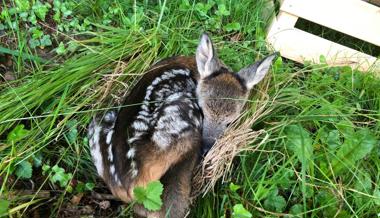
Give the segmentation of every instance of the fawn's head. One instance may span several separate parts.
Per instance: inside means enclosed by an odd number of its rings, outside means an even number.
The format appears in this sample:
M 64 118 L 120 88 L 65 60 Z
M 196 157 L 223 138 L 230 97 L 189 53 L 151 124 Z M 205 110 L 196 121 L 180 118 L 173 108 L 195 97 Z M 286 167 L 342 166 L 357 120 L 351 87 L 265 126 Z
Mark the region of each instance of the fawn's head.
M 231 122 L 237 119 L 249 95 L 250 90 L 258 83 L 262 80 L 269 70 L 272 62 L 276 55 L 275 53 L 243 69 L 236 73 L 231 72 L 218 58 L 215 51 L 211 40 L 207 34 L 202 34 L 196 53 L 196 58 L 197 68 L 200 75 L 200 79 L 197 88 L 197 92 L 198 102 L 204 115 L 203 126 L 203 144 L 204 152 L 211 148 L 217 139 Z

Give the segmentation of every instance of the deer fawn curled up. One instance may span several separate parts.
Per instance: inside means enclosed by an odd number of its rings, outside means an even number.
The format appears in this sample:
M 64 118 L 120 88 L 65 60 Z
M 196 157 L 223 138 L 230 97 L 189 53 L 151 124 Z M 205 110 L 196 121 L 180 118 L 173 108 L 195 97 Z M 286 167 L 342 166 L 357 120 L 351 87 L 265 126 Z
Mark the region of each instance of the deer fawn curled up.
M 145 217 L 161 217 L 180 218 L 184 217 L 189 205 L 192 173 L 201 153 L 205 153 L 223 132 L 229 123 L 238 117 L 253 86 L 261 81 L 268 71 L 275 55 L 271 55 L 235 73 L 232 72 L 218 59 L 211 40 L 207 34 L 203 34 L 197 48 L 195 58 L 180 56 L 167 59 L 160 62 L 151 67 L 137 84 L 125 100 L 125 104 L 130 106 L 95 117 L 90 124 L 88 131 L 92 157 L 98 173 L 108 186 L 112 193 L 123 201 L 128 203 L 134 199 L 133 189 L 138 186 L 146 186 L 150 181 L 160 180 L 164 186 L 163 200 L 164 204 L 161 210 L 157 212 L 150 212 L 138 205 L 134 208 L 137 215 Z

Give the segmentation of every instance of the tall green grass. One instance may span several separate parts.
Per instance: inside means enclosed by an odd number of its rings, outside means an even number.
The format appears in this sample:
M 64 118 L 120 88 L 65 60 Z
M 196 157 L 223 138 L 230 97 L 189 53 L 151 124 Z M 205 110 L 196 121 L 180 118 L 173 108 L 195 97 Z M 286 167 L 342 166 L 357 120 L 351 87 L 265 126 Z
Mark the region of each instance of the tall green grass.
M 155 61 L 178 54 L 193 55 L 200 33 L 205 30 L 211 33 L 222 60 L 236 70 L 252 62 L 266 52 L 264 40 L 267 15 L 266 1 L 229 1 L 203 2 L 204 6 L 212 5 L 204 14 L 197 2 L 186 1 L 130 2 L 112 1 L 111 6 L 122 8 L 112 18 L 112 23 L 106 26 L 99 23 L 109 11 L 99 3 L 77 1 L 76 16 L 86 16 L 91 18 L 96 31 L 87 31 L 76 36 L 82 40 L 66 39 L 77 43 L 80 47 L 62 63 L 51 62 L 45 66 L 35 62 L 29 73 L 18 80 L 0 84 L 0 175 L 2 183 L 0 193 L 1 198 L 9 199 L 20 188 L 31 189 L 30 180 L 39 185 L 33 189 L 34 196 L 24 199 L 12 198 L 10 209 L 13 216 L 26 215 L 35 207 L 44 208 L 48 203 L 52 218 L 65 207 L 74 194 L 50 181 L 52 175 L 44 173 L 40 166 L 34 165 L 32 178 L 28 181 L 16 177 L 15 172 L 26 162 L 33 163 L 41 157 L 42 164 L 51 166 L 56 165 L 73 174 L 73 179 L 82 182 L 95 182 L 97 190 L 103 190 L 104 186 L 97 177 L 89 155 L 85 129 L 94 113 L 127 106 L 121 104 L 123 98 L 143 72 Z M 269 106 L 273 112 L 260 120 L 252 128 L 265 129 L 269 138 L 255 153 L 247 152 L 236 158 L 234 171 L 228 183 L 219 183 L 213 192 L 197 199 L 192 208 L 190 217 L 233 217 L 233 206 L 240 203 L 256 217 L 375 217 L 379 213 L 380 197 L 380 152 L 379 147 L 380 81 L 370 73 L 361 73 L 345 68 L 330 68 L 324 65 L 316 66 L 297 67 L 292 63 L 280 59 L 275 62 L 270 78 L 269 101 L 277 96 Z M 6 138 L 14 127 L 23 123 L 28 132 L 22 139 L 14 143 Z M 55 190 L 59 193 L 48 201 L 38 195 L 39 190 Z M 223 27 L 232 22 L 240 23 L 241 29 L 229 32 Z M 221 16 L 216 13 L 223 3 L 230 15 Z M 229 190 L 229 182 L 242 186 L 236 191 Z M 127 209 L 117 214 L 128 217 L 131 210 Z M 251 101 L 258 101 L 257 94 Z M 20 67 L 24 62 L 19 58 Z M 97 207 L 97 213 L 103 212 Z

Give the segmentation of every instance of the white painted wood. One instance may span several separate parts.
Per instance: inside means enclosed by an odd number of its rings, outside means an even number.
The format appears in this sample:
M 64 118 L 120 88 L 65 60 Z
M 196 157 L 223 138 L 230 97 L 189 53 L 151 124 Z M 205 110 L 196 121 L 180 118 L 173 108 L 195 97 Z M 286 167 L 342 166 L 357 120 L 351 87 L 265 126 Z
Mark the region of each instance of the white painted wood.
M 323 55 L 326 57 L 327 64 L 334 66 L 341 66 L 348 65 L 354 68 L 361 70 L 367 71 L 371 69 L 375 71 L 380 71 L 380 63 L 376 63 L 376 58 L 355 50 L 330 41 L 306 32 L 295 28 L 284 27 L 284 28 L 278 26 L 279 22 L 275 21 L 271 29 L 268 34 L 267 40 L 269 43 L 275 50 L 280 52 L 282 56 L 295 61 L 303 63 L 306 60 L 316 63 L 320 63 L 320 56 Z
M 280 11 L 277 17 L 274 18 L 269 28 L 268 34 L 266 35 L 272 35 L 278 32 L 288 29 L 293 29 L 298 19 L 299 18 L 295 16 L 286 12 L 284 12 Z
M 350 35 L 378 46 L 380 46 L 380 8 L 361 0 L 284 0 L 281 7 L 281 11 L 287 12 L 296 16 L 335 30 Z

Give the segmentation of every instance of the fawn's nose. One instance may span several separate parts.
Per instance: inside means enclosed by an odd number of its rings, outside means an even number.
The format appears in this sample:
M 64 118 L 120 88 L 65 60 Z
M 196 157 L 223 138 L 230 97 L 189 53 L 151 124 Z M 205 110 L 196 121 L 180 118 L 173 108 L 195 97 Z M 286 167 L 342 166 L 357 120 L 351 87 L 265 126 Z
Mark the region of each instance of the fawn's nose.
M 204 120 L 203 124 L 202 135 L 202 155 L 204 156 L 212 147 L 223 132 L 224 128 L 224 127 L 217 123 L 211 122 L 207 122 L 207 120 Z

